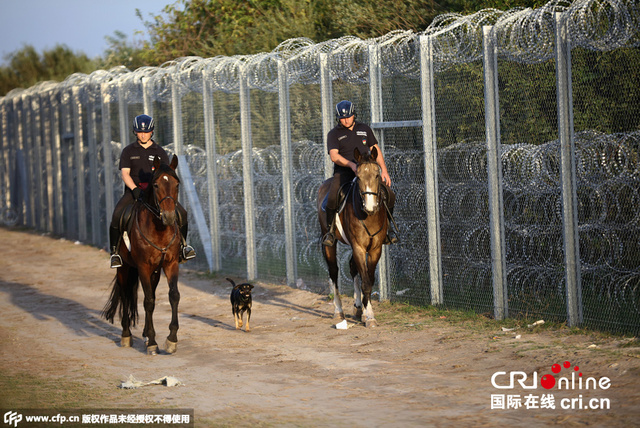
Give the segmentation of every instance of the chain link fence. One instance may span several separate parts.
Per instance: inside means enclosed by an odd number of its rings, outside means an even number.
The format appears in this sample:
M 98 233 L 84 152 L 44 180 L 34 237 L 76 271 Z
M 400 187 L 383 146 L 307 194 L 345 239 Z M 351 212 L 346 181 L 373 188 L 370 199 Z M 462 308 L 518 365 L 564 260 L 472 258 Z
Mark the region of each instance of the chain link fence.
M 333 105 L 344 98 L 355 102 L 359 120 L 369 123 L 378 135 L 398 198 L 395 214 L 400 231 L 400 243 L 386 247 L 378 269 L 377 292 L 382 299 L 478 311 L 496 317 L 532 317 L 623 333 L 640 334 L 640 6 L 633 0 L 552 1 L 538 9 L 484 10 L 468 16 L 449 14 L 438 16 L 424 32 L 396 31 L 375 39 L 363 40 L 350 36 L 319 43 L 306 39 L 290 39 L 271 52 L 245 56 L 177 59 L 160 67 L 144 67 L 134 71 L 119 68 L 69 76 L 63 83 L 43 82 L 31 88 L 14 90 L 0 100 L 0 222 L 20 225 L 106 248 L 111 212 L 123 189 L 117 165 L 121 149 L 132 142 L 131 120 L 143 112 L 156 118 L 155 141 L 180 158 L 181 200 L 190 212 L 190 241 L 199 253 L 190 268 L 285 282 L 293 286 L 326 287 L 329 278 L 321 253 L 315 199 L 319 185 L 332 171 L 324 139 L 334 124 Z M 342 289 L 349 293 L 348 248 L 339 243 Z

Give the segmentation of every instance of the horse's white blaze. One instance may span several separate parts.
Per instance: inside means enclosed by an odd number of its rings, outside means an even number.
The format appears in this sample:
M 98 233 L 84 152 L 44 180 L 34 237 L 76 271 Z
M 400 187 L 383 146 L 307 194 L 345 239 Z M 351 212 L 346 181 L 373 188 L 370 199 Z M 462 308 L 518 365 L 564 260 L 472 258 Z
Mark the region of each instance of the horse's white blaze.
M 372 193 L 368 193 L 364 195 L 364 207 L 365 211 L 369 212 L 373 212 L 376 210 L 377 206 L 377 199 L 376 195 L 372 194 L 373 192 L 374 190 L 368 186 L 365 190 L 367 192 L 372 192 Z
M 168 176 L 164 175 L 166 176 L 163 176 L 163 178 L 165 181 L 169 181 L 169 180 Z

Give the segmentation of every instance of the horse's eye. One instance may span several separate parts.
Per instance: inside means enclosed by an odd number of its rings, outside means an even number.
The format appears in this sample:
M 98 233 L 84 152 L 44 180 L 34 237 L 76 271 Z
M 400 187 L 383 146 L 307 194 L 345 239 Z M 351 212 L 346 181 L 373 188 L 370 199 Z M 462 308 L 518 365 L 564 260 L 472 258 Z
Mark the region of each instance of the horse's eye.
M 158 184 L 157 183 L 153 183 L 154 188 L 158 188 Z

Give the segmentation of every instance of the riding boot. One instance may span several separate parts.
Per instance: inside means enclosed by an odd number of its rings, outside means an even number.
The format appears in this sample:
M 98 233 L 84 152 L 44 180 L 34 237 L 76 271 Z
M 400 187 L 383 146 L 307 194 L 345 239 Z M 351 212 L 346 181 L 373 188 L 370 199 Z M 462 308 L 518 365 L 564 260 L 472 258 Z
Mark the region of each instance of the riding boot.
M 110 268 L 117 268 L 121 267 L 123 263 L 121 258 L 117 251 L 118 246 L 120 239 L 121 234 L 118 228 L 110 227 L 110 249 L 111 253 L 110 260 Z
M 334 234 L 335 226 L 335 218 L 336 214 L 335 210 L 327 208 L 326 211 L 327 220 L 327 224 L 329 228 L 329 230 L 323 238 L 322 245 L 330 247 L 335 245 L 336 238 Z
M 186 244 L 186 237 L 188 233 L 188 225 L 183 225 L 180 227 L 181 237 L 181 246 L 179 256 L 179 263 L 183 263 L 187 261 L 196 257 L 196 253 L 192 246 Z
M 390 209 L 387 205 L 386 207 L 386 201 L 385 203 L 388 220 L 387 234 L 385 240 L 383 244 L 388 245 L 398 243 L 399 239 L 396 235 L 394 227 L 395 227 L 395 221 L 392 215 L 393 209 L 393 205 Z

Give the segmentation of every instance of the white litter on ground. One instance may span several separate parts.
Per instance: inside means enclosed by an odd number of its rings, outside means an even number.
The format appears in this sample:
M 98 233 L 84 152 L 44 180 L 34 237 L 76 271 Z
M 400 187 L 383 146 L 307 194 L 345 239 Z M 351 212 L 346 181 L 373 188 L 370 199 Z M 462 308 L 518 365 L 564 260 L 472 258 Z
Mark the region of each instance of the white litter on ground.
M 348 324 L 346 319 L 344 320 L 343 320 L 339 323 L 335 325 L 336 330 L 337 329 L 342 329 L 344 330 L 348 329 Z
M 169 387 L 177 386 L 183 383 L 176 378 L 169 376 L 165 376 L 161 378 L 148 382 L 139 381 L 135 379 L 133 375 L 129 375 L 129 378 L 125 381 L 121 382 L 120 388 L 127 389 L 134 389 L 145 386 L 152 385 L 163 385 Z

